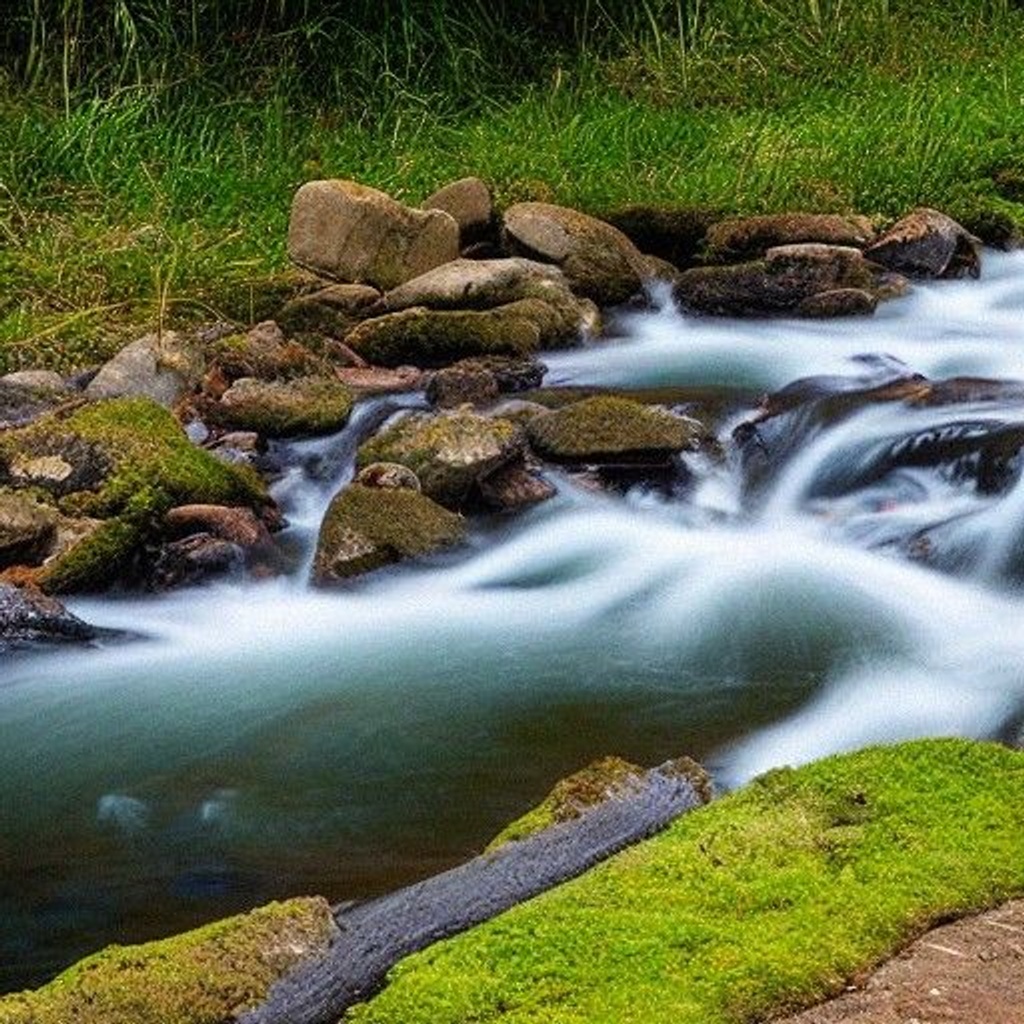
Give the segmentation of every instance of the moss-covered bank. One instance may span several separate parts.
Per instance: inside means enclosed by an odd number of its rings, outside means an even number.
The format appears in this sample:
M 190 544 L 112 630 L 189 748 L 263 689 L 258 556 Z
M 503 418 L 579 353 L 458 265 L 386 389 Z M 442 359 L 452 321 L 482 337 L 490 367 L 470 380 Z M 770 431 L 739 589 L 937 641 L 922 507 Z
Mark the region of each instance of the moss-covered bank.
M 774 771 L 739 792 L 681 819 L 662 835 L 631 849 L 585 875 L 484 925 L 401 963 L 384 992 L 345 1018 L 363 1024 L 440 1024 L 470 1021 L 707 1024 L 759 1020 L 841 990 L 847 979 L 878 961 L 934 921 L 993 904 L 1024 889 L 1024 755 L 994 745 L 937 739 L 831 758 L 803 769 Z

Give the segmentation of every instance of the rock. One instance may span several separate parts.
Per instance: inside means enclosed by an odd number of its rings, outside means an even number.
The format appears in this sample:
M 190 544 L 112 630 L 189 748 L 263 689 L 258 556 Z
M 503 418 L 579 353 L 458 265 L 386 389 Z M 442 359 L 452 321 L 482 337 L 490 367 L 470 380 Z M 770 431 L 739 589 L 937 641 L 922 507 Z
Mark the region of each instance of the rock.
M 424 382 L 424 373 L 416 367 L 402 366 L 395 368 L 386 368 L 378 366 L 340 368 L 335 371 L 336 378 L 347 387 L 359 395 L 378 395 L 407 392 L 421 389 Z
M 421 305 L 433 309 L 489 309 L 527 298 L 546 298 L 563 303 L 572 298 L 565 277 L 558 267 L 519 257 L 515 258 L 484 260 L 458 259 L 427 272 L 389 291 L 383 298 L 386 311 L 393 312 Z
M 9 380 L 5 378 L 0 381 L 0 429 L 23 426 L 29 423 L 67 401 L 69 396 L 66 390 L 55 390 L 49 387 Z
M 856 248 L 811 244 L 800 244 L 769 249 L 763 260 L 733 265 L 693 268 L 681 274 L 674 289 L 675 298 L 682 306 L 695 312 L 739 316 L 752 316 L 776 314 L 797 314 L 801 303 L 821 293 L 845 289 L 859 289 L 872 293 L 876 277 L 873 269 Z
M 40 644 L 73 642 L 81 643 L 96 639 L 98 631 L 68 611 L 59 601 L 30 588 L 21 588 L 0 581 L 0 653 L 7 654 L 16 649 Z
M 981 242 L 953 219 L 935 209 L 919 208 L 895 224 L 864 252 L 874 262 L 908 276 L 921 278 L 960 277 L 966 274 L 976 278 L 981 273 Z
M 224 393 L 220 401 L 209 408 L 210 417 L 220 424 L 234 430 L 253 430 L 265 437 L 280 437 L 304 434 L 322 434 L 340 429 L 348 420 L 353 403 L 353 396 L 349 388 L 331 377 L 315 376 L 298 378 L 287 382 L 265 382 L 250 378 L 240 378 Z
M 196 533 L 208 533 L 215 537 L 245 549 L 251 549 L 270 546 L 272 542 L 269 531 L 263 521 L 248 508 L 205 504 L 193 504 L 173 507 L 164 516 L 164 524 L 171 533 L 180 536 Z
M 820 243 L 830 245 L 863 248 L 871 243 L 876 235 L 870 220 L 864 216 L 802 213 L 796 213 L 732 218 L 713 224 L 706 233 L 706 248 L 713 259 L 726 260 L 758 256 L 775 247 L 801 243 Z
M 343 283 L 329 286 L 291 300 L 278 313 L 275 319 L 285 332 L 292 335 L 310 333 L 340 339 L 360 322 L 376 312 L 382 300 L 382 293 L 369 285 Z
M 0 385 L 9 385 L 59 393 L 70 390 L 62 376 L 58 372 L 47 370 L 23 370 L 6 374 L 0 377 Z
M 328 180 L 308 182 L 299 188 L 293 200 L 288 235 L 289 257 L 300 266 L 336 280 L 368 283 L 383 289 L 389 289 L 459 255 L 459 226 L 450 215 L 440 210 L 419 211 L 405 206 L 384 193 L 352 181 Z
M 264 380 L 286 379 L 315 374 L 322 366 L 322 360 L 306 347 L 294 341 L 287 340 L 281 327 L 274 321 L 264 321 L 245 333 L 236 333 L 221 339 L 209 347 L 208 357 L 210 365 L 228 382 L 248 377 Z
M 480 493 L 485 503 L 498 510 L 505 511 L 516 511 L 547 500 L 557 494 L 557 488 L 537 474 L 529 469 L 522 462 L 518 461 L 500 468 L 482 480 L 479 485 Z
M 48 552 L 55 535 L 57 514 L 52 508 L 42 505 L 27 495 L 0 492 L 0 568 L 15 565 L 38 565 Z
M 878 304 L 878 298 L 873 294 L 863 289 L 851 288 L 841 288 L 818 293 L 802 300 L 795 309 L 796 316 L 807 318 L 830 318 L 844 316 L 873 314 Z
M 73 410 L 51 414 L 19 429 L 0 432 L 0 484 L 18 490 L 33 488 L 47 491 L 64 517 L 79 524 L 77 533 L 57 527 L 70 541 L 65 549 L 58 537 L 57 554 L 46 561 L 40 575 L 40 585 L 49 592 L 95 590 L 119 581 L 127 581 L 148 556 L 148 540 L 160 531 L 164 514 L 173 505 L 196 503 L 245 505 L 261 516 L 272 506 L 264 484 L 253 472 L 225 464 L 191 443 L 172 414 L 151 400 L 122 398 L 96 402 Z
M 526 428 L 531 445 L 542 457 L 556 462 L 579 463 L 664 463 L 680 451 L 696 449 L 706 434 L 704 427 L 696 421 L 630 400 L 611 396 L 596 396 L 530 419 Z
M 194 585 L 241 570 L 244 563 L 243 552 L 239 546 L 229 541 L 204 533 L 200 533 L 162 545 L 148 578 L 148 586 L 153 590 L 162 591 Z
M 623 303 L 642 290 L 646 267 L 641 253 L 622 232 L 608 224 L 575 210 L 547 203 L 528 202 L 512 205 L 504 214 L 504 236 L 507 247 L 515 253 L 558 265 L 563 271 L 573 291 L 601 305 L 614 305 Z
M 203 355 L 195 340 L 175 331 L 148 334 L 124 347 L 102 367 L 85 389 L 86 396 L 91 399 L 119 397 L 142 397 L 150 399 L 169 409 L 200 382 L 204 369 Z
M 675 269 L 684 269 L 699 262 L 704 246 L 705 235 L 718 216 L 715 212 L 700 207 L 665 207 L 646 205 L 631 205 L 611 211 L 602 218 L 624 233 L 642 253 L 666 262 Z M 659 276 L 664 275 L 666 269 L 662 264 Z
M 414 472 L 407 467 L 397 463 L 376 462 L 366 466 L 358 472 L 354 482 L 363 486 L 387 489 L 405 489 L 421 492 L 420 481 Z
M 320 529 L 313 567 L 313 582 L 321 586 L 338 582 L 413 557 L 425 555 L 458 542 L 465 532 L 462 517 L 443 508 L 421 493 L 408 488 L 365 487 L 359 483 L 342 489 L 329 506 Z
M 254 431 L 230 431 L 215 439 L 209 440 L 205 446 L 215 457 L 230 464 L 254 466 L 261 450 L 261 440 L 259 434 Z
M 426 389 L 426 397 L 432 405 L 443 408 L 453 408 L 466 404 L 484 406 L 491 404 L 498 398 L 500 392 L 496 377 L 491 371 L 471 360 L 463 360 L 451 366 L 438 370 L 431 377 Z
M 477 496 L 479 483 L 492 472 L 519 457 L 523 450 L 523 436 L 520 428 L 506 420 L 484 417 L 465 408 L 436 415 L 415 412 L 395 422 L 361 447 L 358 454 L 358 466 L 363 467 L 375 462 L 395 462 L 406 466 L 418 476 L 424 494 L 449 508 L 460 508 Z
M 435 192 L 420 205 L 423 210 L 440 210 L 449 214 L 457 223 L 460 233 L 460 243 L 463 248 L 477 243 L 486 238 L 493 228 L 495 220 L 493 202 L 490 189 L 480 178 L 468 177 L 450 183 Z

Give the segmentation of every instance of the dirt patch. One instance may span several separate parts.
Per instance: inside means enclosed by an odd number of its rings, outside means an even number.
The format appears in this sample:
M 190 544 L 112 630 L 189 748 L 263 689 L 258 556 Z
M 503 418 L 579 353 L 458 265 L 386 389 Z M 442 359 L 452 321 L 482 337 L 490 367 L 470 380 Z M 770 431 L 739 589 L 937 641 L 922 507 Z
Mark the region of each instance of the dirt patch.
M 965 1024 L 1024 1024 L 1024 900 L 1018 900 L 986 913 L 933 929 L 840 997 L 794 1016 L 780 1019 L 776 1024 Z

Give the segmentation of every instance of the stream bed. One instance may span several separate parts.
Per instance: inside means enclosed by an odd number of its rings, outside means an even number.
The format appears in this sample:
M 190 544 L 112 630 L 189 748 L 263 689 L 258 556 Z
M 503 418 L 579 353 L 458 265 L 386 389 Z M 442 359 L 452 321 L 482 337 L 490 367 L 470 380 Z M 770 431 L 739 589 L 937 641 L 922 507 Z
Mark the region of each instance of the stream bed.
M 684 753 L 704 761 L 724 789 L 770 768 L 872 743 L 929 735 L 1018 737 L 1024 712 L 1024 484 L 1015 453 L 1000 463 L 999 484 L 982 487 L 969 455 L 938 464 L 912 454 L 975 435 L 1024 429 L 1024 400 L 1011 389 L 950 403 L 864 402 L 820 422 L 792 421 L 794 444 L 755 485 L 731 438 L 762 398 L 804 377 L 827 377 L 830 391 L 869 388 L 880 379 L 978 377 L 1024 381 L 1024 254 L 988 254 L 982 280 L 921 285 L 868 320 L 809 322 L 684 318 L 664 299 L 653 311 L 622 313 L 611 339 L 547 357 L 546 385 L 715 392 L 725 460 L 685 456 L 681 487 L 600 493 L 559 472 L 557 497 L 521 516 L 476 521 L 468 544 L 441 557 L 383 572 L 336 592 L 307 589 L 308 554 L 324 504 L 350 473 L 356 432 L 388 409 L 366 405 L 343 436 L 294 443 L 278 455 L 292 467 L 276 485 L 297 567 L 287 579 L 210 586 L 152 598 L 75 600 L 71 609 L 94 624 L 129 630 L 138 638 L 92 650 L 35 653 L 0 666 L 0 991 L 38 983 L 90 950 L 179 930 L 281 896 L 318 892 L 338 901 L 379 893 L 466 860 L 566 774 L 607 753 L 651 765 Z

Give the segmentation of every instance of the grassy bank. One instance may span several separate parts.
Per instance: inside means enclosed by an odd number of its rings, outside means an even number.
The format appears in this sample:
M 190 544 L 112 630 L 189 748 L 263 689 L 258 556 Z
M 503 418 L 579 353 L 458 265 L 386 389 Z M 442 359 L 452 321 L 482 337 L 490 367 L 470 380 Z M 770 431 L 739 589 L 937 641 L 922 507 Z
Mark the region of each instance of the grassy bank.
M 884 221 L 921 202 L 939 205 L 993 236 L 1024 217 L 1024 9 L 1004 3 L 732 2 L 575 5 L 568 21 L 556 3 L 529 3 L 517 14 L 497 5 L 395 5 L 395 17 L 373 21 L 369 4 L 312 20 L 302 4 L 266 3 L 262 22 L 231 3 L 178 5 L 192 20 L 158 20 L 164 4 L 123 2 L 94 23 L 54 18 L 33 36 L 32 3 L 12 26 L 0 92 L 0 371 L 41 364 L 68 369 L 101 359 L 125 336 L 160 319 L 258 318 L 274 307 L 273 279 L 286 268 L 283 244 L 289 198 L 299 182 L 316 176 L 350 176 L 416 202 L 446 180 L 473 172 L 493 183 L 499 203 L 541 197 L 599 212 L 627 202 L 698 204 L 741 213 L 799 208 L 865 212 Z M 137 14 L 130 32 L 118 11 Z

